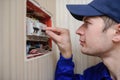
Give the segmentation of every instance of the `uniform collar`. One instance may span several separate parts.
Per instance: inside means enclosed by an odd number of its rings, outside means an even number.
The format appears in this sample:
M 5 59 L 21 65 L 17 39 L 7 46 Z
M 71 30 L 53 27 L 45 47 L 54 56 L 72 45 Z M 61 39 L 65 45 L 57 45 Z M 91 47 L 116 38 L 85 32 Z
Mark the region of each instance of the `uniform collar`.
M 103 62 L 101 63 L 103 66 L 101 72 L 102 76 L 102 80 L 112 80 L 112 79 L 109 72 L 108 68 L 105 66 Z

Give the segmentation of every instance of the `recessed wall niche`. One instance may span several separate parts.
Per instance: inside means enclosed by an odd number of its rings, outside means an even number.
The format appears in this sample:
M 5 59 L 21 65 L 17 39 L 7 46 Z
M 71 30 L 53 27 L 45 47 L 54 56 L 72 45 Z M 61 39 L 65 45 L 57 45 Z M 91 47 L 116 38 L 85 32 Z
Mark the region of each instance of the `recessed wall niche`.
M 48 53 L 52 51 L 52 43 L 50 38 L 48 38 L 50 37 L 46 35 L 44 28 L 47 27 L 52 27 L 52 21 L 51 16 L 48 11 L 45 10 L 45 8 L 41 7 L 36 1 L 32 0 L 27 0 L 26 5 L 26 58 L 29 59 L 45 55 L 46 54 L 50 54 Z

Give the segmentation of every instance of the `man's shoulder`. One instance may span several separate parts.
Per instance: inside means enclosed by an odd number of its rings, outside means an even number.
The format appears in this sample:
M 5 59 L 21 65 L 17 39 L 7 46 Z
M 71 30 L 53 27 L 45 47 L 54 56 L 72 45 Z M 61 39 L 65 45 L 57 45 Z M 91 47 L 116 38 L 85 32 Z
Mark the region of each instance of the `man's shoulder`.
M 105 74 L 109 75 L 107 67 L 105 66 L 103 62 L 101 62 L 93 66 L 86 69 L 83 74 L 85 78 L 88 78 L 85 80 L 90 80 L 88 79 L 95 80 L 101 80 L 107 75 Z
M 102 71 L 106 69 L 107 69 L 103 62 L 101 62 L 91 67 L 87 68 L 84 72 L 96 73 L 97 71 L 97 73 Z

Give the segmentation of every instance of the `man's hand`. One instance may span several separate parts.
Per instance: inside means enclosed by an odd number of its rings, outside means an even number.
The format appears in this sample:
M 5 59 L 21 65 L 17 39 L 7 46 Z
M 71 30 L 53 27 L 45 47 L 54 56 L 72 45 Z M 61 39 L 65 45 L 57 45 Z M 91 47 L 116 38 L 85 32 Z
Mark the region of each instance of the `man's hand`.
M 54 27 L 56 28 L 48 27 L 44 30 L 46 30 L 46 34 L 49 35 L 52 39 L 57 45 L 63 56 L 63 57 L 68 58 L 70 58 L 72 54 L 71 43 L 69 30 L 62 28 Z

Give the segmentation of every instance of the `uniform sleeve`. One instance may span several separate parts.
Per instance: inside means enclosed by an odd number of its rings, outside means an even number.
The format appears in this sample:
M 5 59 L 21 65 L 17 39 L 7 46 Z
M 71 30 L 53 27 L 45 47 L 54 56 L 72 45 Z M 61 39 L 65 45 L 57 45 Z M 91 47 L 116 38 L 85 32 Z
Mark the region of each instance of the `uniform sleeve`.
M 78 74 L 74 74 L 74 64 L 72 60 L 73 57 L 72 57 L 68 59 L 64 58 L 61 54 L 60 57 L 60 58 L 57 63 L 55 74 L 55 80 L 84 80 L 84 77 L 82 75 Z

